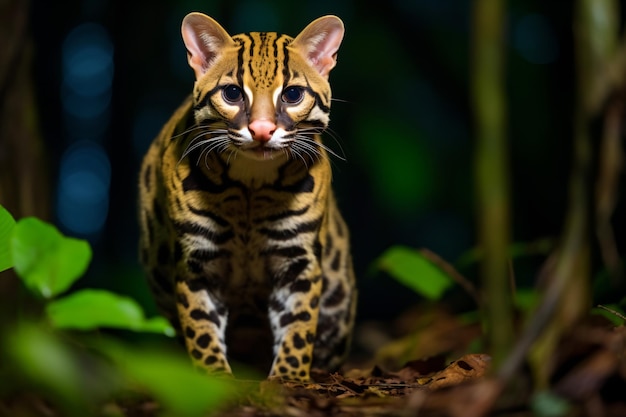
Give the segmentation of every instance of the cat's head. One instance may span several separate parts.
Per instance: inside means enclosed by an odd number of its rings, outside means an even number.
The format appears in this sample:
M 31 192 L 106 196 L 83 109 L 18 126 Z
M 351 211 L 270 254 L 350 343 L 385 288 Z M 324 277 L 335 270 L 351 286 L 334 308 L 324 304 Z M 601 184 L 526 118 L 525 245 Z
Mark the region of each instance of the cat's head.
M 196 123 L 207 127 L 208 135 L 204 141 L 218 151 L 235 150 L 253 159 L 269 159 L 282 155 L 293 157 L 314 154 L 318 147 L 310 138 L 328 126 L 331 94 L 328 76 L 336 61 L 337 52 L 345 31 L 342 21 L 334 16 L 326 16 L 313 21 L 295 38 L 271 32 L 254 32 L 231 36 L 213 19 L 201 13 L 190 13 L 182 22 L 182 35 L 188 54 L 189 64 L 195 72 L 196 80 L 193 96 Z

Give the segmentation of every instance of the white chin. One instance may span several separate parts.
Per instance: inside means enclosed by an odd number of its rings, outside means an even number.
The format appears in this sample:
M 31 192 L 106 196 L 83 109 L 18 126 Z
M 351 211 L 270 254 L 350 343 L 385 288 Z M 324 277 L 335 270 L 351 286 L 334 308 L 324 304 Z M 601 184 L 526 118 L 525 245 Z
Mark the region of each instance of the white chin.
M 260 161 L 270 160 L 275 159 L 285 154 L 282 150 L 265 147 L 255 147 L 257 148 L 243 150 L 240 152 L 248 158 Z

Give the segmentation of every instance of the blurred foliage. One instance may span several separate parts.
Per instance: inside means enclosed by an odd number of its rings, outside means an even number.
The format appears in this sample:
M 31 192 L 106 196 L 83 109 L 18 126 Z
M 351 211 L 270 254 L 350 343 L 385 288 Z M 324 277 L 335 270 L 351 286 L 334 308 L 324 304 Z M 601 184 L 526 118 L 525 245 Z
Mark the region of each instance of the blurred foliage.
M 157 317 L 146 319 L 141 308 L 133 299 L 103 290 L 95 290 L 83 289 L 46 305 L 46 313 L 53 327 L 60 329 L 94 330 L 100 327 L 117 328 L 145 332 L 154 332 L 174 336 L 175 332 L 167 320 L 162 317 Z
M 12 267 L 13 263 L 11 253 L 11 241 L 10 237 L 12 234 L 13 229 L 15 225 L 15 221 L 13 217 L 4 207 L 0 205 L 0 272 Z
M 0 235 L 0 246 L 9 246 L 9 250 L 1 254 L 0 263 L 10 267 L 14 267 L 17 274 L 31 293 L 38 297 L 48 299 L 55 298 L 66 291 L 84 274 L 91 259 L 91 249 L 87 241 L 63 236 L 55 226 L 32 217 L 21 219 L 16 222 L 4 207 L 0 206 L 0 230 L 9 231 Z M 46 305 L 46 313 L 52 327 L 60 329 L 76 329 L 87 330 L 102 327 L 109 327 L 139 331 L 156 332 L 174 336 L 174 331 L 169 323 L 161 317 L 146 320 L 140 306 L 132 299 L 114 294 L 108 291 L 83 289 L 61 298 L 49 300 Z
M 535 416 L 540 417 L 559 417 L 568 415 L 571 407 L 566 400 L 556 395 L 546 391 L 543 391 L 538 393 L 533 397 L 531 406 Z
M 64 292 L 80 277 L 84 274 L 91 259 L 91 248 L 86 241 L 62 236 L 55 226 L 32 217 L 19 220 L 13 229 L 10 241 L 11 249 L 10 253 L 14 268 L 24 283 L 33 293 L 44 298 L 51 298 Z
M 0 251 L 0 264 L 6 267 L 14 266 L 25 287 L 40 300 L 46 298 L 44 318 L 25 318 L 0 329 L 4 341 L 2 352 L 5 364 L 0 370 L 0 398 L 10 404 L 16 404 L 9 399 L 37 392 L 51 402 L 51 407 L 64 415 L 97 415 L 106 402 L 114 404 L 121 392 L 148 395 L 158 401 L 163 410 L 181 416 L 199 416 L 227 401 L 235 392 L 230 381 L 206 376 L 193 370 L 184 352 L 177 355 L 153 348 L 133 348 L 103 333 L 94 339 L 93 333 L 72 333 L 68 330 L 94 330 L 109 328 L 174 335 L 171 325 L 162 317 L 147 319 L 135 300 L 103 290 L 82 289 L 60 297 L 84 272 L 92 255 L 87 241 L 65 237 L 54 226 L 31 217 L 15 221 L 5 208 L 0 205 L 0 248 L 8 248 Z M 17 402 L 15 415 L 22 413 L 24 405 Z
M 621 304 L 601 305 L 592 309 L 592 314 L 599 315 L 607 319 L 616 326 L 622 326 L 626 325 L 626 298 L 623 298 Z
M 562 229 L 555 244 L 549 239 L 510 246 L 511 206 L 508 127 L 509 118 L 505 79 L 509 77 L 505 61 L 505 10 L 500 2 L 485 0 L 474 3 L 473 26 L 471 96 L 475 114 L 475 187 L 477 199 L 477 226 L 479 248 L 460 258 L 464 264 L 476 260 L 480 265 L 480 297 L 476 297 L 481 311 L 486 345 L 501 376 L 507 380 L 527 356 L 538 387 L 547 389 L 560 338 L 590 312 L 594 296 L 591 291 L 591 280 L 598 270 L 606 270 L 613 278 L 612 282 L 604 281 L 603 286 L 624 289 L 623 254 L 619 233 L 614 233 L 613 218 L 618 201 L 623 200 L 620 184 L 622 173 L 624 122 L 626 118 L 624 101 L 626 82 L 626 35 L 619 24 L 620 7 L 617 1 L 581 0 L 575 3 L 573 17 L 577 84 L 573 84 L 576 99 L 572 108 L 571 163 Z M 441 279 L 396 254 L 405 248 L 396 246 L 382 256 L 388 258 L 381 268 L 422 295 L 429 284 L 419 280 L 437 282 Z M 539 285 L 523 285 L 519 290 L 513 260 L 517 254 L 534 253 L 548 255 L 536 273 Z M 514 333 L 514 306 L 526 313 L 526 330 L 519 336 Z M 590 186 L 594 164 L 600 166 L 595 190 Z M 590 238 L 591 216 L 595 216 L 597 242 Z M 593 145 L 594 136 L 603 140 L 598 158 Z M 599 119 L 604 121 L 603 131 L 593 131 L 593 122 Z M 603 264 L 595 261 L 598 255 L 597 244 Z M 546 401 L 548 411 L 552 402 Z M 624 44 L 619 48 L 620 36 Z
M 407 247 L 399 246 L 393 246 L 383 253 L 376 262 L 378 269 L 386 272 L 412 290 L 430 300 L 440 300 L 446 290 L 451 287 L 454 282 L 452 278 L 418 251 Z

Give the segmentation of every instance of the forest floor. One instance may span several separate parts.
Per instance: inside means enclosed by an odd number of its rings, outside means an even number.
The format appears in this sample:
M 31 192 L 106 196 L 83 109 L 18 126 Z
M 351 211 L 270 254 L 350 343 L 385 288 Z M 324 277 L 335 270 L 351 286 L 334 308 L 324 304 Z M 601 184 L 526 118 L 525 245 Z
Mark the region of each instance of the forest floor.
M 479 332 L 477 324 L 464 324 L 454 316 L 439 312 L 430 326 L 408 336 L 389 341 L 379 348 L 369 361 L 349 362 L 342 373 L 314 372 L 312 383 L 262 381 L 239 381 L 241 392 L 238 399 L 212 415 L 226 417 L 289 416 L 293 417 L 318 416 L 350 417 L 355 416 L 436 416 L 467 417 L 490 416 L 551 416 L 626 417 L 626 327 L 613 325 L 601 316 L 590 316 L 563 337 L 551 362 L 542 369 L 549 378 L 544 389 L 540 388 L 531 366 L 526 362 L 517 369 L 512 377 L 504 379 L 490 369 L 490 356 L 479 353 L 458 354 L 456 361 L 449 358 L 467 347 Z M 151 416 L 158 409 L 157 405 L 147 402 L 125 410 L 125 416 Z M 378 326 L 369 324 L 357 331 L 357 338 L 377 339 Z M 429 358 L 410 360 L 393 370 L 394 364 L 412 354 L 414 358 Z M 414 312 L 401 319 L 405 324 L 412 322 Z

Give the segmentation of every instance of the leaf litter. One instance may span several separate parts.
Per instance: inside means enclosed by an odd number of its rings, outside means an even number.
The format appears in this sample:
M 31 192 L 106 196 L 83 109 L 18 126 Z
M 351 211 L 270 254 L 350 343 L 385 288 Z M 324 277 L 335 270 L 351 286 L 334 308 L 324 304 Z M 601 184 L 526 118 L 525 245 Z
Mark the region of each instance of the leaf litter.
M 619 417 L 626 416 L 626 327 L 614 325 L 604 318 L 596 315 L 588 318 L 564 335 L 550 365 L 552 378 L 549 387 L 537 387 L 528 365 L 519 369 L 511 380 L 505 381 L 492 369 L 489 356 L 483 353 L 466 353 L 450 361 L 448 353 L 453 346 L 444 342 L 441 346 L 444 350 L 427 358 L 411 360 L 394 369 L 375 364 L 351 362 L 340 372 L 331 373 L 313 370 L 312 382 L 278 381 L 240 381 L 243 393 L 235 402 L 207 415 L 223 417 L 310 416 L 350 417 L 355 416 L 448 416 L 452 417 L 495 416 L 580 416 Z M 464 326 L 460 322 L 457 331 Z M 448 331 L 455 332 L 451 326 Z
M 418 316 L 424 312 L 415 310 L 398 321 L 397 329 L 411 328 L 410 322 L 432 340 L 422 345 L 414 343 L 424 338 L 391 337 L 383 344 L 359 357 L 355 355 L 340 372 L 331 373 L 313 370 L 311 382 L 228 379 L 229 384 L 235 384 L 238 393 L 234 398 L 201 415 L 221 417 L 316 416 L 344 417 L 363 416 L 477 417 L 482 416 L 563 416 L 626 417 L 626 327 L 614 324 L 601 315 L 591 315 L 564 334 L 547 366 L 551 377 L 548 386 L 539 386 L 527 363 L 517 369 L 511 378 L 504 380 L 492 366 L 489 356 L 481 352 L 471 353 L 469 339 L 476 333 L 468 330 L 468 324 L 458 319 L 454 327 L 454 316 L 441 312 L 434 314 L 430 326 L 426 327 L 409 318 Z M 162 403 L 146 395 L 127 395 L 104 404 L 97 415 L 123 417 L 170 415 Z M 394 352 L 399 352 L 397 340 L 403 340 L 411 346 L 403 350 L 417 356 L 399 365 L 393 363 L 390 356 L 376 354 L 390 344 L 395 344 Z M 33 401 L 17 397 L 4 411 L 16 411 L 34 408 Z M 371 334 L 370 329 L 376 324 L 363 324 L 357 333 Z M 40 414 L 10 413 L 6 415 L 59 415 L 52 411 Z M 434 332 L 432 327 L 447 327 L 446 334 Z

